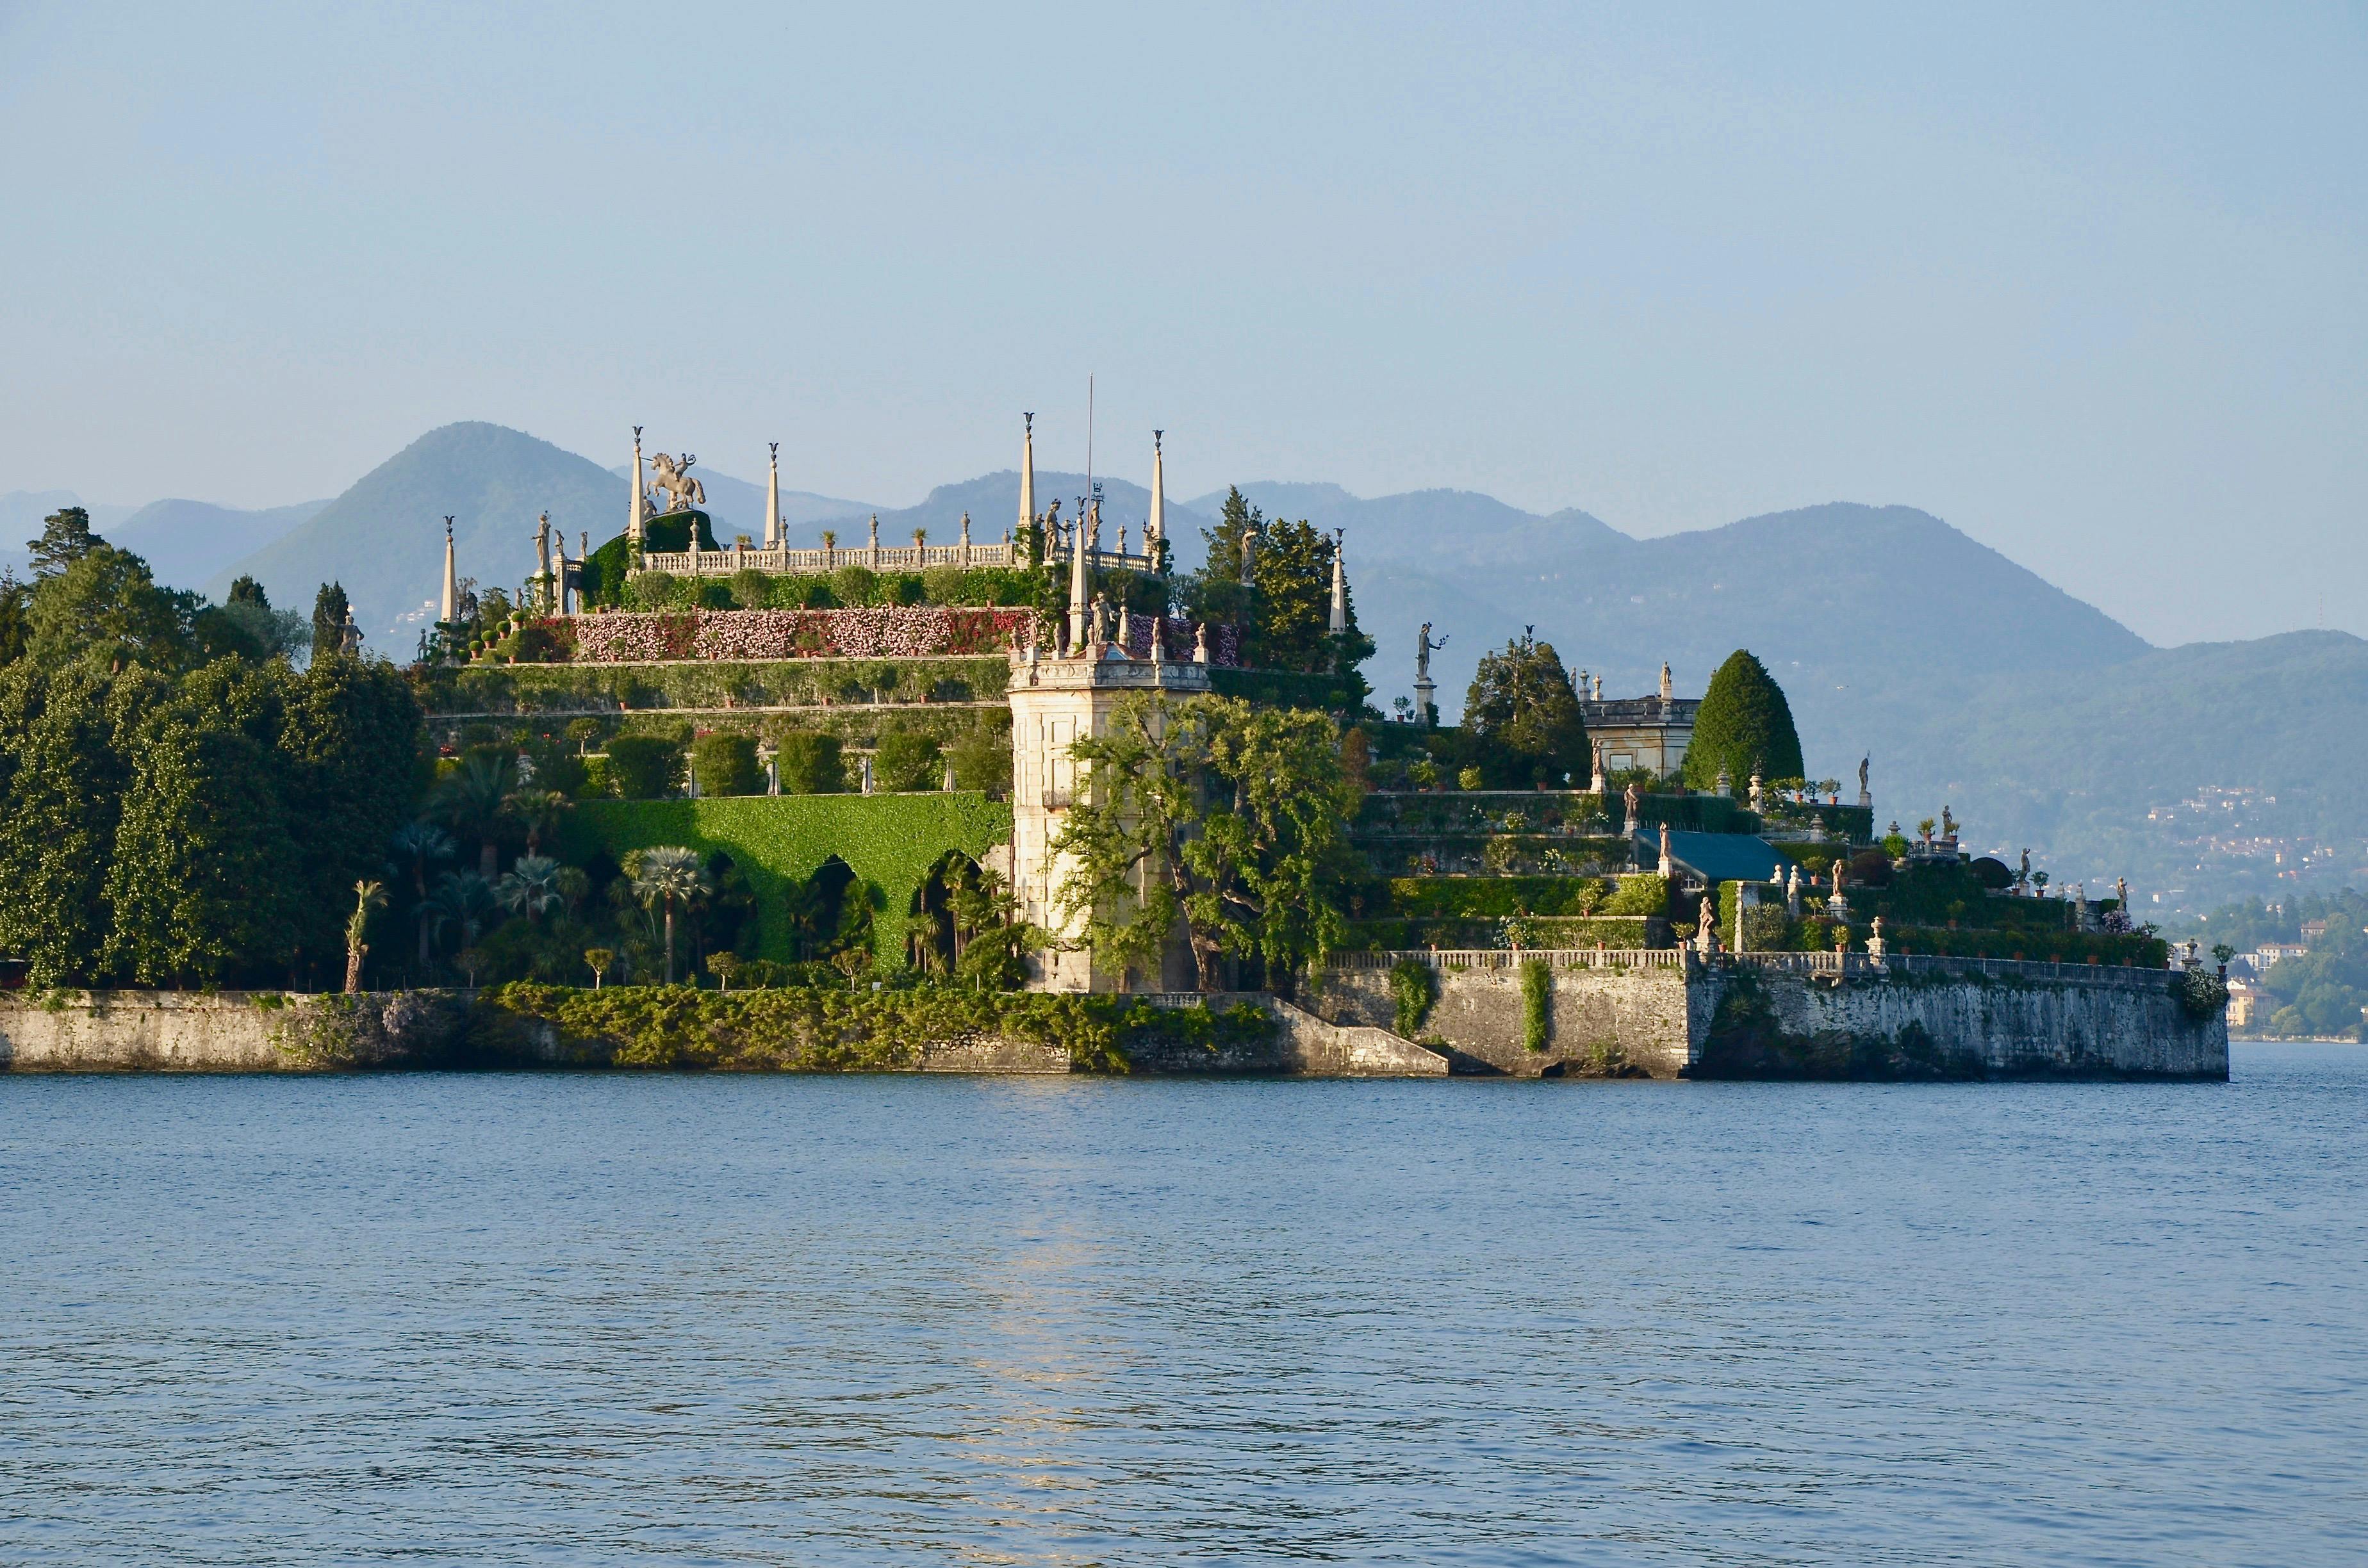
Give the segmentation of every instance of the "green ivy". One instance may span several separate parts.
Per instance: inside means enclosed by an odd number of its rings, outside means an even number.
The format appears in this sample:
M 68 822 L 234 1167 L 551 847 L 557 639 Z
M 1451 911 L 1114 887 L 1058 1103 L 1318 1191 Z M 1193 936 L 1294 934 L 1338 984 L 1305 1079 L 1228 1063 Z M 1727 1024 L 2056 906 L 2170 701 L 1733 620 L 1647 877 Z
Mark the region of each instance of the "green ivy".
M 826 658 L 739 662 L 686 661 L 677 663 L 434 666 L 418 673 L 416 693 L 427 715 L 492 714 L 531 717 L 674 708 L 709 709 L 814 706 L 886 700 L 915 705 L 962 702 L 1001 702 L 1009 676 L 1007 658 L 991 655 L 877 660 Z
M 1397 1034 L 1408 1040 L 1416 1039 L 1438 996 L 1438 982 L 1430 963 L 1410 960 L 1395 963 L 1390 972 L 1390 988 L 1395 1006 L 1395 1021 Z
M 1548 965 L 1542 960 L 1529 960 L 1521 963 L 1520 979 L 1523 1000 L 1524 1044 L 1531 1051 L 1543 1051 L 1548 1042 L 1552 978 Z
M 1269 1039 L 1276 1026 L 1263 1011 L 1253 1006 L 1162 1008 L 1132 998 L 1104 994 L 980 992 L 927 985 L 872 990 L 827 987 L 704 991 L 687 986 L 609 987 L 597 991 L 520 983 L 486 990 L 478 998 L 469 1034 L 473 1058 L 493 1063 L 547 1059 L 546 1040 L 562 1060 L 586 1065 L 831 1072 L 911 1070 L 928 1044 L 1008 1038 L 1064 1050 L 1076 1072 L 1126 1073 L 1132 1057 L 1154 1042 L 1212 1049 Z

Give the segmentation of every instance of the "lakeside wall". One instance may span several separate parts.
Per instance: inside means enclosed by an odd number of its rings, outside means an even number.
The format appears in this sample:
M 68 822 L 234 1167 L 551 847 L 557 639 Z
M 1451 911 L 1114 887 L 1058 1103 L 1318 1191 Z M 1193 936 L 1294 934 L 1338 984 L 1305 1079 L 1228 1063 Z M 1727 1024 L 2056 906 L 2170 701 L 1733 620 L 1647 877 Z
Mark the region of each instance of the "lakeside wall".
M 718 1059 L 670 1055 L 638 1064 L 977 1073 L 1065 1073 L 1084 1066 L 1156 1074 L 1252 1074 L 1326 1076 L 1440 1076 L 1453 1072 L 1531 1076 L 1806 1078 L 2226 1078 L 2229 1043 L 2224 1015 L 2196 1016 L 2179 996 L 2174 973 L 1988 962 L 1853 963 L 1697 962 L 1664 950 L 1632 956 L 1577 952 L 1545 971 L 1543 1045 L 1527 1045 L 1531 1006 L 1517 961 L 1435 967 L 1436 995 L 1411 1040 L 1401 1037 L 1388 969 L 1333 969 L 1295 1005 L 1263 996 L 1037 999 L 1038 1006 L 1133 1008 L 1117 1056 L 1079 1056 L 1025 1027 L 1014 1010 L 910 1031 L 886 1050 L 855 1038 L 817 1050 L 811 1022 L 799 1041 L 782 1026 L 748 1027 L 762 1016 L 734 993 L 740 1039 Z M 302 1072 L 470 1065 L 598 1068 L 636 1060 L 603 1036 L 568 1035 L 550 1018 L 495 1008 L 505 1028 L 490 1047 L 486 1005 L 462 992 L 412 992 L 356 996 L 122 991 L 0 997 L 0 1072 Z M 1267 1023 L 1212 1030 L 1209 1018 L 1247 1001 Z M 703 1026 L 686 1018 L 676 1032 L 696 1038 Z M 1165 1028 L 1163 1013 L 1201 1027 Z
M 1790 1078 L 2112 1078 L 2226 1079 L 2229 1064 L 2226 1014 L 2192 1015 L 2180 998 L 2172 971 L 2006 961 L 1895 958 L 1886 965 L 1819 954 L 1755 955 L 1704 963 L 1674 951 L 1352 955 L 1326 972 L 1311 1005 L 1326 1018 L 1390 1029 L 1398 1022 L 1390 971 L 1375 959 L 1412 960 L 1429 968 L 1436 995 L 1415 1034 L 1449 1053 L 1457 1069 L 1517 1075 Z M 1544 966 L 1543 1045 L 1531 1050 L 1521 972 L 1525 960 Z

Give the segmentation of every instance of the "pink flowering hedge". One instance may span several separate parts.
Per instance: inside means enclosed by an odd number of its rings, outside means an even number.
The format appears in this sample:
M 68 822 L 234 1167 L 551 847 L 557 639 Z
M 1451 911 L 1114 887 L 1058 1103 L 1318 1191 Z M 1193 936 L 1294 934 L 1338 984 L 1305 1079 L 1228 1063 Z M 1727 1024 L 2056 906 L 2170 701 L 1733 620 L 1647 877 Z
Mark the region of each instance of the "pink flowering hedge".
M 575 661 L 600 663 L 687 660 L 741 661 L 831 657 L 891 658 L 991 653 L 1024 643 L 1036 617 L 1031 609 L 920 606 L 825 610 L 778 609 L 642 613 L 614 612 L 575 618 Z

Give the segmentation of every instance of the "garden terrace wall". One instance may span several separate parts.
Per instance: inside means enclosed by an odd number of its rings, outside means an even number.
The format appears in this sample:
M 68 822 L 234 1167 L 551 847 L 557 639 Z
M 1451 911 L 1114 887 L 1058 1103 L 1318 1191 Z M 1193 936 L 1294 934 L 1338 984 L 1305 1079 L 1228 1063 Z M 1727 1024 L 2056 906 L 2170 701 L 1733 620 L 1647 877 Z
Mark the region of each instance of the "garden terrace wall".
M 1348 922 L 1343 949 L 1392 950 L 1435 947 L 1444 949 L 1509 948 L 1516 940 L 1523 948 L 1579 948 L 1598 946 L 1622 950 L 1668 947 L 1671 932 L 1667 919 L 1645 915 L 1581 917 L 1579 916 L 1510 916 L 1491 920 L 1451 919 L 1360 919 Z
M 827 610 L 774 609 L 600 613 L 544 623 L 565 629 L 572 642 L 570 662 L 580 664 L 631 663 L 683 660 L 737 662 L 816 658 L 886 659 L 1004 653 L 1024 644 L 1041 625 L 1033 609 L 924 606 Z
M 757 897 L 761 957 L 783 963 L 794 960 L 785 910 L 790 892 L 836 854 L 872 891 L 875 965 L 892 969 L 903 964 L 913 897 L 946 853 L 956 850 L 983 864 L 1010 838 L 1010 808 L 977 793 L 958 791 L 904 794 L 735 797 L 648 801 L 586 801 L 564 821 L 559 845 L 563 858 L 580 864 L 599 851 L 620 862 L 634 849 L 675 844 L 731 856 Z

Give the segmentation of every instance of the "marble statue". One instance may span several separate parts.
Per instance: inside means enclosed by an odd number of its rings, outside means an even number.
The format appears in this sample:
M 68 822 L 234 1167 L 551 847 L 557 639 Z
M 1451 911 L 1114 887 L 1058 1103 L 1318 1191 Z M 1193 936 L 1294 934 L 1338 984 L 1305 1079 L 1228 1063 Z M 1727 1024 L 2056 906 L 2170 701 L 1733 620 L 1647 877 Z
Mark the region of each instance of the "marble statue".
M 1205 665 L 1211 663 L 1211 659 L 1206 621 L 1196 623 L 1194 653 L 1193 659 L 1196 664 Z
M 702 483 L 688 472 L 696 460 L 695 455 L 686 452 L 679 460 L 660 451 L 650 462 L 655 477 L 655 488 L 667 496 L 666 511 L 672 512 L 707 505 Z
M 1944 804 L 1941 819 L 1941 830 L 1943 838 L 1953 842 L 1957 835 L 1958 824 L 1948 805 Z
M 1642 794 L 1633 779 L 1622 791 L 1626 815 L 1625 831 L 1632 835 L 1636 832 L 1640 824 L 1639 812 Z
M 1859 796 L 1858 805 L 1862 809 L 1872 809 L 1872 799 L 1869 784 L 1869 775 L 1871 756 L 1863 756 L 1858 767 Z
M 1424 622 L 1418 633 L 1417 667 L 1417 680 L 1429 679 L 1431 652 L 1443 648 L 1449 639 L 1445 635 L 1434 640 L 1430 635 L 1433 623 Z

